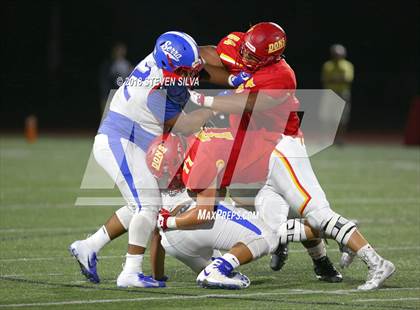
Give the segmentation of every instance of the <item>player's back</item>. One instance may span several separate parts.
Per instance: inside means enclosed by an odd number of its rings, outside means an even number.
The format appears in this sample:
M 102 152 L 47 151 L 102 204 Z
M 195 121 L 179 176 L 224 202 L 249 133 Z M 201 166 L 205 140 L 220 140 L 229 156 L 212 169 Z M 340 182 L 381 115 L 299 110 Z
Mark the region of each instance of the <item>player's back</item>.
M 284 58 L 278 62 L 262 68 L 256 71 L 250 81 L 246 82 L 243 86 L 244 89 L 248 89 L 252 92 L 262 92 L 273 98 L 277 98 L 281 101 L 288 91 L 291 95 L 287 100 L 269 109 L 261 111 L 256 111 L 252 113 L 250 125 L 249 129 L 254 130 L 262 128 L 287 135 L 298 135 L 300 122 L 296 112 L 299 108 L 299 102 L 294 94 L 296 87 L 296 80 L 294 72 Z M 237 91 L 241 91 L 240 87 Z
M 238 145 L 235 141 L 236 131 L 230 128 L 226 129 L 215 129 L 213 128 L 202 131 L 195 137 L 190 139 L 188 153 L 183 168 L 183 180 L 186 187 L 192 190 L 197 191 L 203 190 L 209 187 L 217 177 L 217 188 L 225 187 L 232 183 L 251 183 L 264 181 L 267 175 L 268 169 L 268 161 L 271 153 L 278 141 L 278 137 L 277 133 L 269 132 L 264 130 L 247 132 L 240 148 L 237 149 Z M 237 159 L 233 160 L 232 155 L 238 155 Z

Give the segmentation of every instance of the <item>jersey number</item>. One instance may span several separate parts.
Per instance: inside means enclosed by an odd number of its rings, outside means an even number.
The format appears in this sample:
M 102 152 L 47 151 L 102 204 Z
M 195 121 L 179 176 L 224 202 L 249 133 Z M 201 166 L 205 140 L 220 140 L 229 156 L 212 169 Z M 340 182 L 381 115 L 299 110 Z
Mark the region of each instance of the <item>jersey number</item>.
M 190 157 L 189 155 L 185 160 L 184 162 L 183 169 L 186 174 L 189 174 L 191 167 L 192 169 L 193 162 Z
M 151 68 L 145 63 L 141 62 L 138 67 L 135 68 L 127 79 L 125 83 L 124 84 L 124 96 L 127 101 L 131 98 L 131 96 L 128 90 L 128 86 L 132 85 L 129 85 L 132 77 L 134 77 L 138 79 L 139 80 L 135 82 L 139 84 L 143 81 L 149 76 Z M 134 83 L 134 81 L 133 81 L 130 83 Z M 136 85 L 139 86 L 141 85 Z

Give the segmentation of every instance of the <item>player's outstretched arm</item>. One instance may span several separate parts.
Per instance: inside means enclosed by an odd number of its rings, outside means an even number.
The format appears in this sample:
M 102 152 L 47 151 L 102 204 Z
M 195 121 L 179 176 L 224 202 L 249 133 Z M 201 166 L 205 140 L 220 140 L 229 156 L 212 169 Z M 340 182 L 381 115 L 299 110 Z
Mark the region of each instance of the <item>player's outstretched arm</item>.
M 165 122 L 165 132 L 173 131 L 179 133 L 181 133 L 185 135 L 189 135 L 198 132 L 201 128 L 214 114 L 211 110 L 205 109 L 199 109 L 187 114 L 182 113 L 171 119 Z
M 224 68 L 224 66 L 220 59 L 220 58 L 216 50 L 216 46 L 211 45 L 207 45 L 205 46 L 201 46 L 199 47 L 200 55 L 204 60 L 207 66 L 208 65 L 215 66 L 215 67 Z
M 224 66 L 220 60 L 219 56 L 216 51 L 216 46 L 200 46 L 200 56 L 205 60 L 204 70 L 200 74 L 200 80 L 202 81 L 224 86 L 230 87 L 229 81 L 230 73 L 226 70 Z
M 159 228 L 163 230 L 170 229 L 192 229 L 198 225 L 206 223 L 211 221 L 214 209 L 216 190 L 214 186 L 205 190 L 198 194 L 196 199 L 197 205 L 196 207 L 180 215 L 176 216 L 171 216 L 171 214 L 168 210 L 162 209 L 159 213 L 157 224 Z
M 262 91 L 254 93 L 245 92 L 228 96 L 206 96 L 200 93 L 194 91 L 190 91 L 191 96 L 190 100 L 197 105 L 205 107 L 218 112 L 226 113 L 241 114 L 245 111 L 249 112 L 254 111 L 262 111 L 283 103 L 289 99 L 292 94 L 286 91 L 282 96 L 275 98 Z
M 211 216 L 203 216 L 204 214 L 207 215 L 209 211 L 211 214 L 214 210 L 215 201 L 216 193 L 216 189 L 212 186 L 214 188 L 209 188 L 197 194 L 197 207 L 184 213 L 180 215 L 175 218 L 176 228 L 179 229 L 187 229 L 210 221 Z

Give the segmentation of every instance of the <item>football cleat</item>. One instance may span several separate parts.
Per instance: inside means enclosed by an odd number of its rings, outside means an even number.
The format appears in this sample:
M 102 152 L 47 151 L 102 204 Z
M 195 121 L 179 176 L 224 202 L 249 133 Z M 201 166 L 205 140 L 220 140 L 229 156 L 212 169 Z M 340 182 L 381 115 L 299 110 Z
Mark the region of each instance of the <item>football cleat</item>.
M 368 267 L 369 269 L 367 280 L 363 285 L 358 286 L 358 290 L 363 291 L 368 291 L 377 289 L 381 287 L 385 280 L 389 278 L 395 271 L 396 269 L 393 263 L 384 259 L 382 259 L 376 264 Z
M 321 281 L 323 281 L 333 283 L 341 282 L 343 279 L 341 273 L 337 271 L 337 270 L 329 259 L 328 256 L 325 256 L 321 258 L 316 260 L 313 259 L 314 269 L 315 274 L 317 278 Z
M 144 288 L 161 288 L 166 287 L 166 283 L 163 281 L 159 281 L 150 276 L 145 276 L 144 274 L 140 273 L 131 273 L 123 272 L 118 276 L 117 281 L 117 286 L 121 288 L 135 287 Z
M 279 244 L 278 248 L 274 251 L 271 257 L 270 264 L 270 268 L 274 271 L 278 271 L 282 269 L 286 262 L 288 258 L 288 249 L 287 245 L 283 245 Z
M 227 272 L 228 268 L 226 266 L 227 264 L 231 265 L 227 261 L 220 257 L 214 260 L 214 261 L 201 271 L 196 280 L 198 286 L 205 288 L 233 289 L 240 289 L 249 287 L 250 283 L 249 278 L 239 273 L 233 272 Z
M 80 267 L 81 272 L 90 282 L 95 283 L 99 283 L 100 279 L 97 273 L 97 261 L 98 261 L 96 253 L 88 248 L 84 241 L 78 241 L 74 242 L 70 245 L 69 250 L 71 254 L 77 261 Z
M 249 278 L 245 275 L 238 271 L 234 271 L 236 272 L 232 272 L 231 277 L 231 278 L 236 279 L 240 281 L 246 285 L 242 288 L 248 288 L 251 282 Z

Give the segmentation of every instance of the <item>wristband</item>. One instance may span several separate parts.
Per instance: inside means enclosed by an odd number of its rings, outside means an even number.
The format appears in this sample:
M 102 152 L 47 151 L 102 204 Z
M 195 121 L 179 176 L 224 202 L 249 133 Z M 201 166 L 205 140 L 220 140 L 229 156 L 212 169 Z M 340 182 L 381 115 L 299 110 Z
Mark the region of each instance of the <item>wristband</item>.
M 169 229 L 175 229 L 177 228 L 176 221 L 176 217 L 171 216 L 167 218 L 167 222 L 166 224 Z
M 211 108 L 213 104 L 214 100 L 214 97 L 212 96 L 205 96 L 204 99 L 203 106 L 207 108 Z

